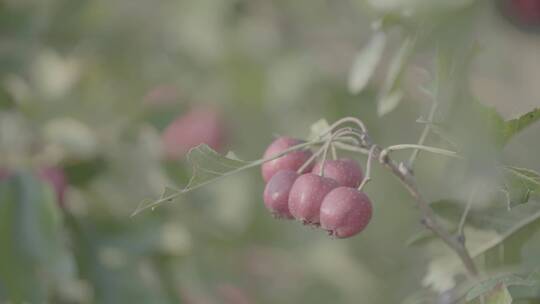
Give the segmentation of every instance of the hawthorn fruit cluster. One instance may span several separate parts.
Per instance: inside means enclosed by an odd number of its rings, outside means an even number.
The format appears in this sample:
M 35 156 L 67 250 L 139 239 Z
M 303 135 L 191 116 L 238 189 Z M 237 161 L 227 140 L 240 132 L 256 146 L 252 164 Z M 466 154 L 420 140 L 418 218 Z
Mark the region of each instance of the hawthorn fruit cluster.
M 277 218 L 298 220 L 305 224 L 319 227 L 327 231 L 331 235 L 338 238 L 347 238 L 355 235 L 365 229 L 372 217 L 372 204 L 367 195 L 357 189 L 364 178 L 362 169 L 355 160 L 345 158 L 332 160 L 321 159 L 315 163 L 311 162 L 313 154 L 309 149 L 298 149 L 264 163 L 261 168 L 263 178 L 266 184 L 263 196 L 266 208 Z M 271 143 L 265 152 L 263 158 L 269 159 L 282 153 L 286 150 L 303 143 L 303 141 L 288 137 L 279 137 Z

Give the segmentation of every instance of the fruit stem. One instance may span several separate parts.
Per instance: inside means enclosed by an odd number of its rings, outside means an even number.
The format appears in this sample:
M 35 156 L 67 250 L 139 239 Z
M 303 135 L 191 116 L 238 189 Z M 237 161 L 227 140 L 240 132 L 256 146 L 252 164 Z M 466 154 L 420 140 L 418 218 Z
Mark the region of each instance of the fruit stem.
M 374 151 L 376 147 L 377 146 L 373 145 L 370 150 L 369 153 L 366 166 L 366 174 L 363 180 L 359 186 L 358 189 L 358 191 L 362 191 L 362 190 L 369 181 L 371 181 L 371 169 Z
M 337 131 L 330 136 L 325 144 L 321 149 L 325 150 L 324 151 L 323 153 L 321 166 L 319 174 L 320 176 L 324 176 L 324 172 L 325 164 L 326 161 L 329 148 L 332 144 L 335 139 L 341 137 L 339 136 L 348 135 L 355 133 L 349 128 L 342 128 Z
M 297 173 L 300 174 L 324 151 L 324 146 L 322 146 L 307 160 L 297 171 Z
M 342 124 L 349 123 L 353 123 L 357 125 L 360 129 L 361 133 L 366 134 L 367 132 L 367 128 L 366 128 L 364 123 L 359 119 L 354 117 L 346 117 L 341 119 L 340 119 L 332 124 L 327 131 L 323 132 L 320 136 L 323 137 L 328 134 L 333 132 L 335 128 Z
M 411 144 L 398 144 L 400 145 L 396 145 L 390 146 L 382 150 L 381 155 L 385 156 L 386 155 L 390 152 L 399 150 L 410 149 L 415 149 L 415 151 L 421 150 L 437 154 L 444 155 L 450 157 L 458 158 L 462 159 L 463 157 L 457 154 L 457 152 L 449 150 L 434 147 L 421 145 Z
M 332 158 L 333 160 L 337 160 L 338 156 L 337 154 L 337 150 L 334 143 L 332 143 L 331 146 Z

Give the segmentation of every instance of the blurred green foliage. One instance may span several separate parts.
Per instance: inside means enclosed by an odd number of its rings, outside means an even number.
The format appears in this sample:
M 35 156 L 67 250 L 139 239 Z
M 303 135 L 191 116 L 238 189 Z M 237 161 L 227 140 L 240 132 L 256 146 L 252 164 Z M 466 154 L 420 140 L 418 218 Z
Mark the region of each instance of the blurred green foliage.
M 536 221 L 503 239 L 496 218 L 520 223 L 538 212 L 538 125 L 528 126 L 538 118 L 538 111 L 507 121 L 538 107 L 540 37 L 520 31 L 504 20 L 491 1 L 350 0 L 346 1 L 184 0 L 5 0 L 0 3 L 0 176 L 10 172 L 0 180 L 0 303 L 399 303 L 409 298 L 409 303 L 445 303 L 445 295 L 466 294 L 473 285 L 447 258 L 449 253 L 423 231 L 413 201 L 392 177 L 376 166 L 367 191 L 375 205 L 373 222 L 362 235 L 346 240 L 332 240 L 322 233 L 291 222 L 274 220 L 262 206 L 263 182 L 257 169 L 237 174 L 130 218 L 141 201 L 160 197 L 165 186 L 185 187 L 192 173 L 186 160 L 163 160 L 160 133 L 176 117 L 203 103 L 219 108 L 227 125 L 227 146 L 223 153 L 232 150 L 242 159 L 257 160 L 275 133 L 306 138 L 311 124 L 322 118 L 332 121 L 343 116 L 359 116 L 368 126 L 371 137 L 381 144 L 415 143 L 425 125 L 432 100 L 439 102 L 428 144 L 457 150 L 474 161 L 460 163 L 421 152 L 415 168 L 421 189 L 430 200 L 450 202 L 448 208 L 437 209 L 441 218 L 455 225 L 476 178 L 489 185 L 472 210 L 470 243 L 475 248 L 500 240 L 476 257 L 485 277 L 504 271 L 525 276 L 540 266 L 539 225 Z M 62 167 L 69 182 L 64 208 L 56 204 L 50 184 L 35 176 L 40 167 Z M 529 304 L 540 298 L 538 287 L 504 286 L 489 292 Z M 379 56 L 357 55 L 378 30 L 386 35 Z M 354 95 L 347 90 L 352 68 L 362 80 Z M 425 247 L 406 247 L 407 239 L 419 231 Z M 512 165 L 503 174 L 495 173 L 503 165 Z M 504 214 L 507 206 L 522 208 Z M 510 205 L 501 190 L 511 194 Z M 511 217 L 521 210 L 528 210 L 517 218 Z M 481 217 L 497 211 L 496 217 Z

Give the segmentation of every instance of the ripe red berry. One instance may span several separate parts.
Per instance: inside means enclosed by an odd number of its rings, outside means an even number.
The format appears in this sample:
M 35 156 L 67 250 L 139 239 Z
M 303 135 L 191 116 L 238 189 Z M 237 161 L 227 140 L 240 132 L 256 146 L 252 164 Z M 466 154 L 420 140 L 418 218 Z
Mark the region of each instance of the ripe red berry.
M 197 107 L 172 122 L 164 131 L 162 138 L 166 158 L 174 160 L 181 158 L 192 148 L 201 144 L 205 144 L 218 151 L 223 146 L 225 139 L 224 124 L 217 109 L 209 107 Z
M 346 187 L 339 187 L 328 193 L 321 204 L 320 215 L 320 222 L 323 229 L 328 230 L 330 234 L 338 238 L 346 238 L 355 235 L 364 229 L 368 224 L 372 216 L 372 205 L 367 195 L 354 188 Z
M 57 199 L 60 206 L 64 206 L 64 200 L 65 194 L 67 187 L 67 179 L 65 175 L 63 170 L 57 167 L 49 167 L 47 168 L 43 168 L 38 171 L 38 176 L 44 181 L 50 184 L 54 191 Z
M 312 155 L 311 151 L 307 150 L 295 150 L 283 156 L 267 162 L 263 164 L 261 168 L 264 181 L 267 183 L 274 174 L 281 170 L 288 170 L 297 171 Z M 288 137 L 279 137 L 271 143 L 265 152 L 263 158 L 268 158 L 276 155 L 293 146 L 303 143 L 303 141 Z M 313 166 L 311 163 L 302 173 L 306 172 L 310 172 Z
M 290 213 L 297 219 L 310 224 L 319 224 L 320 206 L 325 196 L 333 189 L 338 187 L 339 185 L 336 181 L 330 178 L 320 176 L 312 173 L 308 173 L 297 178 L 292 187 L 289 196 L 289 202 L 288 204 Z
M 279 218 L 284 218 L 291 219 L 293 217 L 289 210 L 288 203 L 290 191 L 295 181 L 299 175 L 295 171 L 287 170 L 281 170 L 272 176 L 265 188 L 263 197 L 266 208 L 271 211 L 273 215 Z
M 337 181 L 341 186 L 357 188 L 360 184 L 363 178 L 363 173 L 361 168 L 356 161 L 351 159 L 345 158 L 344 159 L 332 160 L 326 160 L 324 163 L 324 176 L 331 178 Z M 318 162 L 314 167 L 312 172 L 318 175 L 321 170 L 322 162 Z

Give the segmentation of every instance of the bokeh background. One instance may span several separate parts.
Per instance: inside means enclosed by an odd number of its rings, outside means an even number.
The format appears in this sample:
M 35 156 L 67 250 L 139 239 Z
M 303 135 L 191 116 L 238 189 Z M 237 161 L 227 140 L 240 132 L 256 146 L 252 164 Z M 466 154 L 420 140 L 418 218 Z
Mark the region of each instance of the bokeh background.
M 501 13 L 501 4 L 490 1 L 444 1 L 380 0 L 297 0 L 293 1 L 241 0 L 4 0 L 0 2 L 0 164 L 2 179 L 0 193 L 0 301 L 8 303 L 247 303 L 399 303 L 421 288 L 430 253 L 405 243 L 421 226 L 415 205 L 391 175 L 375 167 L 374 180 L 366 190 L 374 203 L 374 219 L 366 231 L 350 240 L 333 240 L 321 232 L 293 222 L 273 219 L 262 204 L 263 183 L 258 169 L 248 170 L 186 194 L 175 201 L 130 217 L 142 200 L 159 198 L 165 186 L 183 187 L 192 171 L 184 156 L 185 147 L 202 140 L 224 153 L 232 150 L 240 159 L 257 160 L 276 134 L 306 138 L 311 124 L 322 118 L 332 121 L 344 116 L 358 116 L 367 123 L 372 138 L 383 145 L 416 142 L 424 125 L 415 122 L 429 108 L 429 97 L 418 87 L 432 79 L 435 41 L 444 41 L 456 48 L 465 47 L 456 36 L 478 41 L 479 51 L 467 73 L 473 94 L 483 103 L 494 107 L 507 119 L 540 106 L 540 39 L 533 26 L 523 26 Z M 377 93 L 401 36 L 419 23 L 429 27 L 443 18 L 445 23 L 417 48 L 403 76 L 404 99 L 394 111 L 380 118 L 377 114 Z M 373 22 L 382 16 L 403 21 L 389 34 L 388 45 L 370 84 L 359 94 L 350 94 L 347 85 L 353 60 L 372 35 Z M 446 184 L 445 159 L 421 154 L 418 172 L 422 187 L 433 201 L 455 191 Z M 505 148 L 505 158 L 515 164 L 539 170 L 538 125 L 523 132 Z M 164 143 L 169 136 L 174 143 Z

